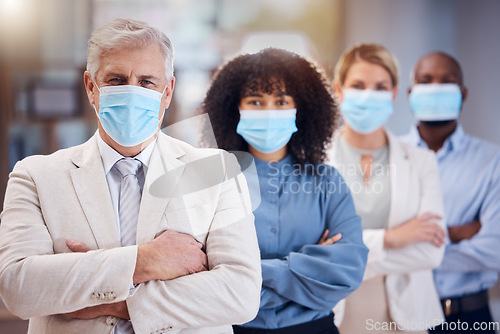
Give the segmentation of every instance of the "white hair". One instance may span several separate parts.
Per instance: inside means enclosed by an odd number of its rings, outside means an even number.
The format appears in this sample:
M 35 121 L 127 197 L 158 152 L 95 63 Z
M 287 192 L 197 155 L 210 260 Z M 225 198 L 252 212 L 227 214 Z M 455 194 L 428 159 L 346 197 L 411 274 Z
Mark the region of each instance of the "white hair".
M 132 48 L 134 49 L 146 47 L 154 43 L 158 44 L 165 60 L 165 66 L 167 81 L 173 76 L 173 56 L 174 52 L 172 44 L 168 37 L 158 29 L 143 22 L 131 19 L 116 19 L 94 31 L 88 43 L 87 56 L 87 70 L 94 80 L 100 65 L 100 58 L 106 53 L 127 48 Z

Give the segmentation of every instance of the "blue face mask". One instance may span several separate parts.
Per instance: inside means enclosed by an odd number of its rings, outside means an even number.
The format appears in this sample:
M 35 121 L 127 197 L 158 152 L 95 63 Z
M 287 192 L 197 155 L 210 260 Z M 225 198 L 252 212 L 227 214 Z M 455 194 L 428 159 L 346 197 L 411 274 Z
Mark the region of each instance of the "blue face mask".
M 141 144 L 154 135 L 159 129 L 159 116 L 161 101 L 164 92 L 162 93 L 149 89 L 138 86 L 130 85 L 121 85 L 117 86 L 106 86 L 99 89 L 100 94 L 99 101 L 99 108 L 98 117 L 105 132 L 116 142 L 122 146 L 127 147 L 132 147 Z
M 392 99 L 393 93 L 390 91 L 382 91 L 351 89 L 343 89 L 343 101 L 340 107 L 344 119 L 352 129 L 359 133 L 365 134 L 373 132 L 384 124 L 393 112 L 393 104 Z
M 418 84 L 414 86 L 413 85 L 409 98 L 410 105 L 416 118 L 421 121 L 439 121 L 454 120 L 458 119 L 460 113 L 462 101 L 462 95 L 460 87 L 456 84 Z
M 237 126 L 236 132 L 243 137 L 247 143 L 259 151 L 265 153 L 272 153 L 284 147 L 289 141 L 293 133 L 297 132 L 296 122 L 296 109 L 289 109 L 285 110 L 240 110 L 240 120 Z

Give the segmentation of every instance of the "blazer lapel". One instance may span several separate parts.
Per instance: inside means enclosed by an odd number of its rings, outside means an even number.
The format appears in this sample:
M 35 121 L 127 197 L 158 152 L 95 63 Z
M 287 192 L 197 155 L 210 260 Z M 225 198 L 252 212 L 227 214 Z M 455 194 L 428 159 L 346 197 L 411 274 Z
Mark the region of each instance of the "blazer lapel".
M 120 239 L 116 224 L 116 220 L 112 205 L 111 199 L 98 147 L 95 134 L 82 148 L 79 152 L 72 157 L 72 161 L 78 168 L 71 171 L 71 175 L 75 191 L 92 230 L 99 249 L 107 249 L 116 247 L 120 247 Z
M 392 227 L 396 224 L 401 223 L 403 218 L 399 217 L 398 213 L 402 213 L 406 212 L 406 201 L 412 194 L 408 194 L 409 188 L 409 175 L 410 167 L 408 154 L 403 149 L 398 139 L 393 134 L 386 130 L 386 133 L 388 137 L 389 145 L 389 161 L 391 184 L 391 199 L 388 223 L 388 228 Z
M 335 132 L 330 143 L 329 142 L 326 151 L 327 155 L 326 159 L 326 163 L 331 165 L 337 168 L 338 166 L 338 150 L 339 140 L 343 130 L 343 128 L 341 128 L 336 131 Z
M 178 159 L 186 153 L 168 136 L 160 132 L 158 139 L 151 157 L 150 163 L 146 177 L 142 196 L 137 229 L 137 244 L 142 244 L 153 240 L 159 228 L 162 216 L 165 211 L 170 199 L 174 194 L 180 179 L 184 172 L 185 164 Z

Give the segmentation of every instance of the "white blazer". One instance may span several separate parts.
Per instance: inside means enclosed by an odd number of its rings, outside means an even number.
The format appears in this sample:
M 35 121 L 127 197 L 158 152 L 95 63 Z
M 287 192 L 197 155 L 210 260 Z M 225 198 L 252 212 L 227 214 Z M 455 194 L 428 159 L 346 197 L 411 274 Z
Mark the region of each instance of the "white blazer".
M 363 240 L 369 251 L 364 281 L 382 274 L 386 276 L 385 283 L 390 317 L 402 328 L 423 330 L 436 326 L 444 320 L 443 314 L 438 295 L 434 285 L 432 270 L 441 263 L 444 253 L 444 246 L 438 248 L 427 242 L 422 242 L 400 249 L 384 249 L 384 239 L 385 229 L 363 229 Z M 386 130 L 389 144 L 389 157 L 391 185 L 391 200 L 388 225 L 389 229 L 405 222 L 427 211 L 444 217 L 444 210 L 441 192 L 437 161 L 432 151 L 413 146 L 403 142 Z M 338 131 L 328 152 L 328 162 L 334 166 L 338 166 L 338 139 L 342 131 Z M 345 301 L 341 301 L 334 309 L 336 322 L 339 326 L 343 318 Z M 444 218 L 437 223 L 446 231 L 446 223 Z
M 148 281 L 130 291 L 138 246 L 120 247 L 120 240 L 103 166 L 95 136 L 82 145 L 60 151 L 48 156 L 34 156 L 17 163 L 9 179 L 0 228 L 0 292 L 9 310 L 20 318 L 30 319 L 29 332 L 38 334 L 51 333 L 112 333 L 117 321 L 114 317 L 105 316 L 90 320 L 72 319 L 62 314 L 105 303 L 125 301 L 136 333 L 232 333 L 231 324 L 249 322 L 258 312 L 261 285 L 260 256 L 245 178 L 234 166 L 235 157 L 219 150 L 195 148 L 160 133 L 152 155 L 146 177 L 137 228 L 137 244 L 147 243 L 160 233 L 166 230 L 188 233 L 204 244 L 210 270 L 166 281 Z M 67 237 L 85 242 L 93 250 L 86 253 L 72 253 L 65 243 Z M 218 166 L 196 162 L 215 157 L 222 161 Z

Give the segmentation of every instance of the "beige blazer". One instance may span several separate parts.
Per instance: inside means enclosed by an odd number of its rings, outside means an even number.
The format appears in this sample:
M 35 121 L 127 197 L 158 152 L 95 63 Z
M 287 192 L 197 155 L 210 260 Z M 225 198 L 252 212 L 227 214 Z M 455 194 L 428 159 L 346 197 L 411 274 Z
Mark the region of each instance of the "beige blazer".
M 391 319 L 399 324 L 401 328 L 410 328 L 419 324 L 418 329 L 424 329 L 432 327 L 444 321 L 439 299 L 433 280 L 432 270 L 441 263 L 444 252 L 444 246 L 438 248 L 430 243 L 418 243 L 402 249 L 383 249 L 385 229 L 364 229 L 363 234 L 363 240 L 369 251 L 364 281 L 383 274 L 386 278 L 385 284 Z M 388 228 L 392 228 L 426 212 L 431 212 L 444 217 L 444 210 L 437 163 L 434 153 L 428 150 L 416 147 L 401 141 L 388 131 L 386 131 L 389 143 L 389 156 L 391 187 L 391 202 L 389 215 Z M 338 130 L 328 154 L 328 161 L 334 166 L 338 165 L 338 139 L 341 134 Z M 343 317 L 343 310 L 344 306 L 343 301 L 334 308 L 336 323 L 340 324 Z M 443 229 L 447 226 L 444 218 L 438 222 Z
M 48 156 L 29 157 L 17 163 L 9 179 L 0 228 L 0 292 L 9 310 L 21 318 L 30 319 L 29 332 L 38 334 L 49 333 L 112 333 L 117 319 L 105 316 L 90 320 L 76 320 L 61 314 L 104 303 L 126 301 L 135 333 L 232 333 L 231 324 L 240 324 L 252 320 L 258 311 L 261 284 L 260 257 L 246 182 L 236 166 L 234 156 L 219 150 L 194 148 L 185 143 L 160 134 L 150 161 L 141 202 L 137 231 L 137 244 L 147 243 L 164 230 L 172 230 L 190 234 L 205 245 L 210 270 L 167 281 L 150 281 L 130 290 L 136 260 L 137 246 L 121 247 L 110 195 L 95 136 L 80 146 L 62 150 Z M 93 250 L 86 253 L 72 253 L 65 244 L 66 237 L 84 241 Z M 199 163 L 203 158 L 213 163 Z

